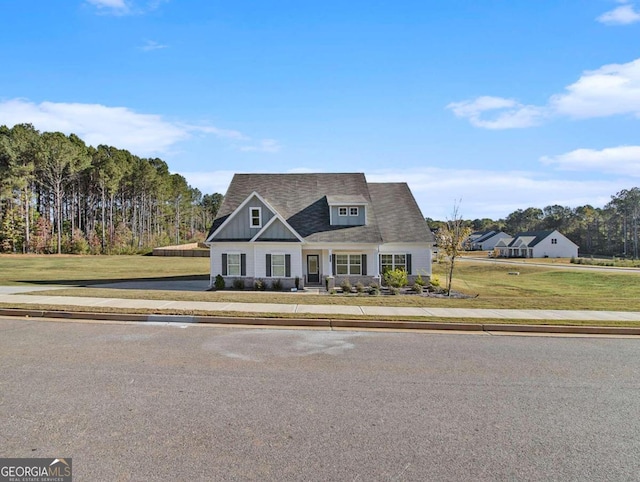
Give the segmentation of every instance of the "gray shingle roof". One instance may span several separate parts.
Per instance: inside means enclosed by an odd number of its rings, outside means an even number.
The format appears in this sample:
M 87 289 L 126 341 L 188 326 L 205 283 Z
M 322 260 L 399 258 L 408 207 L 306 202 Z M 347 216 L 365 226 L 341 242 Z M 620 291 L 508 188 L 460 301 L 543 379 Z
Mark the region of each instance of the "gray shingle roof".
M 518 238 L 529 237 L 535 238 L 526 245 L 529 247 L 533 247 L 553 233 L 552 229 L 551 231 L 535 231 L 521 232 L 516 234 L 513 239 L 509 245 L 509 247 L 513 246 L 517 242 Z
M 367 183 L 363 173 L 303 173 L 299 174 L 235 174 L 232 180 L 211 230 L 210 235 L 230 216 L 250 194 L 255 191 L 277 210 L 284 218 L 307 242 L 381 243 L 386 242 L 433 242 L 433 237 L 406 183 Z M 336 202 L 368 202 L 367 226 L 330 226 L 328 198 Z

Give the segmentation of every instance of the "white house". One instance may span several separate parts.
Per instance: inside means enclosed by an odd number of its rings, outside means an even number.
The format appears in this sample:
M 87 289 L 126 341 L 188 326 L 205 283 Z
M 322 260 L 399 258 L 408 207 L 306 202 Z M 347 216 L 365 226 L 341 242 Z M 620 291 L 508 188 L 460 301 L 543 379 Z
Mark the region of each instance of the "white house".
M 427 280 L 431 274 L 433 237 L 407 183 L 368 183 L 363 173 L 348 173 L 332 174 L 318 173 L 314 174 L 236 174 L 233 178 L 206 241 L 210 249 L 210 277 L 212 285 L 216 277 L 221 274 L 228 286 L 238 279 L 249 288 L 259 279 L 268 283 L 277 278 L 284 288 L 308 286 L 325 286 L 325 280 L 338 284 L 346 277 L 353 283 L 380 283 L 382 273 L 390 269 L 401 268 L 406 270 L 411 281 L 420 275 Z
M 502 239 L 507 238 L 512 239 L 510 235 L 501 231 L 487 231 L 480 233 L 475 233 L 470 236 L 468 241 L 469 249 L 474 250 L 493 250 L 498 242 Z
M 504 238 L 497 242 L 494 249 L 497 251 L 499 256 L 504 257 L 539 258 L 549 257 L 554 258 L 564 258 L 577 257 L 579 247 L 565 236 L 556 230 L 551 231 L 539 231 L 523 232 L 518 234 L 512 238 Z

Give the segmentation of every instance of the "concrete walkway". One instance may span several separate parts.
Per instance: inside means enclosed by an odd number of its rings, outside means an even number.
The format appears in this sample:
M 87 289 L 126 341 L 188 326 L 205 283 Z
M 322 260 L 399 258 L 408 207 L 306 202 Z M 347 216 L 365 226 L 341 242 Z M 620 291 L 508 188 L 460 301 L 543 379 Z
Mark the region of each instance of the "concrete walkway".
M 213 302 L 104 298 L 29 295 L 23 293 L 54 289 L 54 287 L 28 287 L 0 286 L 0 302 L 12 305 L 45 305 L 71 307 L 75 306 L 82 307 L 167 310 L 203 311 L 213 316 L 217 313 L 234 312 L 252 314 L 261 313 L 284 314 L 348 315 L 356 317 L 364 315 L 385 317 L 383 316 L 465 319 L 495 319 L 557 321 L 566 320 L 575 320 L 601 322 L 618 321 L 640 322 L 640 312 L 568 310 L 533 310 L 440 308 L 357 306 L 288 304 Z

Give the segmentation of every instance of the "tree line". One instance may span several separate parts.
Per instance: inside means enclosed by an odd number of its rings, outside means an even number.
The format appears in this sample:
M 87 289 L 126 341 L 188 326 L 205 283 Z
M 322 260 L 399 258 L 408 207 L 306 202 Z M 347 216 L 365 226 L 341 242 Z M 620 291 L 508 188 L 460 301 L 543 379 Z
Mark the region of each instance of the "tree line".
M 604 207 L 600 208 L 587 205 L 573 208 L 559 205 L 551 205 L 541 209 L 533 207 L 516 210 L 503 219 L 493 220 L 488 218 L 469 220 L 463 222 L 474 231 L 486 231 L 490 230 L 501 231 L 514 235 L 520 232 L 547 230 L 558 230 L 579 246 L 580 256 L 601 255 L 638 259 L 640 254 L 639 235 L 638 229 L 640 214 L 640 188 L 635 187 L 617 192 Z M 430 228 L 435 231 L 447 223 L 427 218 Z
M 222 200 L 222 194 L 204 194 L 189 185 L 183 176 L 169 172 L 167 163 L 158 158 L 141 158 L 126 150 L 106 145 L 88 146 L 75 134 L 68 135 L 58 132 L 39 132 L 30 124 L 18 124 L 11 128 L 0 126 L 0 252 L 29 253 L 123 254 L 145 252 L 157 246 L 204 240 Z

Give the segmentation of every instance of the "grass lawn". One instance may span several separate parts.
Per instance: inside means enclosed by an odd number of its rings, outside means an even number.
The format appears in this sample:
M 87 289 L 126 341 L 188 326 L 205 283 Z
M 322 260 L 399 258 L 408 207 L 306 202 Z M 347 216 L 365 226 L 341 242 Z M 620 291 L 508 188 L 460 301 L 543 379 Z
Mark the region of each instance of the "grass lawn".
M 166 300 L 276 303 L 358 305 L 478 308 L 640 311 L 640 273 L 606 272 L 594 270 L 571 270 L 540 266 L 517 266 L 518 276 L 507 274 L 516 270 L 513 266 L 469 261 L 457 265 L 453 286 L 456 290 L 474 297 L 466 299 L 450 299 L 412 295 L 400 296 L 311 295 L 295 293 L 253 292 L 236 292 L 232 291 L 206 292 L 143 290 L 127 290 L 92 288 L 91 284 L 109 281 L 153 279 L 207 279 L 209 271 L 209 258 L 130 256 L 0 255 L 0 285 L 39 284 L 52 284 L 69 285 L 69 289 L 51 291 L 56 295 L 159 299 Z M 444 265 L 435 263 L 434 272 L 445 284 Z M 87 287 L 72 288 L 79 285 Z

